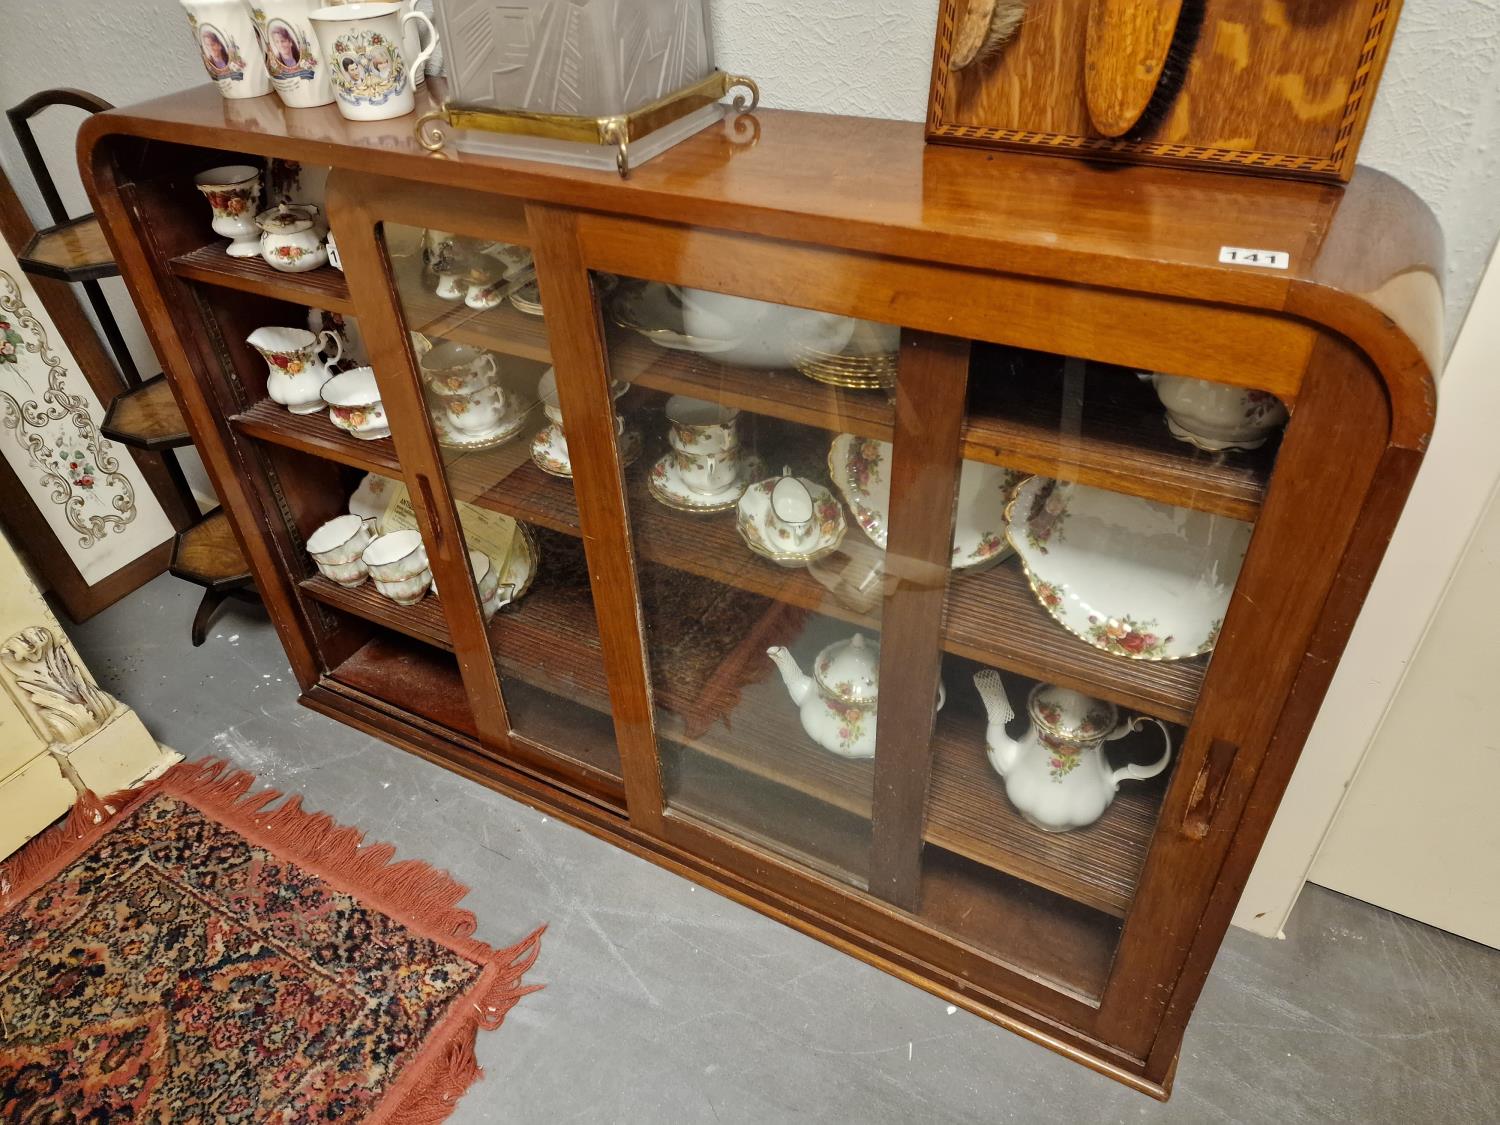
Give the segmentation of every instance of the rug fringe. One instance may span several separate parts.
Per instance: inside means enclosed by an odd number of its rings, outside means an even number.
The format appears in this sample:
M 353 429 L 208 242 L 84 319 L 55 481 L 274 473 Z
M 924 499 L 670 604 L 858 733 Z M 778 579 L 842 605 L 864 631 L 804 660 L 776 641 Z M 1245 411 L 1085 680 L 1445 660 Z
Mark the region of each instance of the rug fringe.
M 83 791 L 64 818 L 35 836 L 10 857 L 0 863 L 0 912 L 7 910 L 28 893 L 32 885 L 40 881 L 42 872 L 58 863 L 84 839 L 112 816 L 118 804 L 113 808 L 90 791 Z
M 456 945 L 459 951 L 484 963 L 494 954 L 489 945 L 472 941 L 478 923 L 472 912 L 458 905 L 469 889 L 446 872 L 418 859 L 395 861 L 396 848 L 388 843 L 366 843 L 360 829 L 337 824 L 328 814 L 306 812 L 299 795 L 286 796 L 274 788 L 250 792 L 256 780 L 246 771 L 232 769 L 222 760 L 208 759 L 172 766 L 157 783 L 164 792 L 187 801 L 230 828 L 337 885 L 354 892 L 373 907 L 429 936 Z
M 475 1053 L 478 1030 L 496 1030 L 516 1003 L 527 994 L 541 990 L 541 985 L 522 986 L 521 979 L 536 961 L 540 951 L 540 939 L 546 927 L 542 926 L 511 948 L 497 952 L 489 965 L 496 977 L 481 997 L 462 1000 L 470 1006 L 449 1031 L 451 1039 L 426 1058 L 417 1060 L 407 1080 L 411 1083 L 397 1107 L 386 1117 L 380 1118 L 380 1125 L 437 1125 L 448 1117 L 469 1087 L 483 1074 Z

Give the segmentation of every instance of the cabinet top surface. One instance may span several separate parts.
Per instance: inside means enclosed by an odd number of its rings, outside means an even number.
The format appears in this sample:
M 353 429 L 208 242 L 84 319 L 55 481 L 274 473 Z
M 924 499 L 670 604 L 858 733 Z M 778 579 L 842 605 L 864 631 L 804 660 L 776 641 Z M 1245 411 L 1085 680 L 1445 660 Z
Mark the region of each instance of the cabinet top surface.
M 79 139 L 85 159 L 102 137 L 116 134 L 273 156 L 418 181 L 430 181 L 604 211 L 1072 282 L 1229 303 L 1301 316 L 1348 335 L 1386 372 L 1426 379 L 1437 369 L 1441 343 L 1441 238 L 1431 214 L 1410 191 L 1381 173 L 1361 167 L 1346 188 L 1179 169 L 1090 164 L 1079 160 L 926 144 L 920 123 L 766 110 L 706 130 L 634 170 L 628 181 L 604 172 L 448 150 L 437 158 L 417 143 L 414 115 L 380 122 L 346 122 L 334 106 L 288 111 L 275 96 L 229 101 L 206 85 L 90 118 Z M 1222 263 L 1223 247 L 1282 252 L 1290 257 L 1285 270 Z M 418 93 L 417 115 L 433 107 L 443 82 L 436 78 Z

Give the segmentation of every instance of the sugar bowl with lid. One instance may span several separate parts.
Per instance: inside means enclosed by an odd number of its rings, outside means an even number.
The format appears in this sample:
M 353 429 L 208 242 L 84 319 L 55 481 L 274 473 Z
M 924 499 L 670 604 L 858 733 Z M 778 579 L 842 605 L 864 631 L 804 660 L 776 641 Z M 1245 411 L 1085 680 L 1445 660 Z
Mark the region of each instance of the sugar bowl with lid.
M 314 204 L 281 204 L 257 214 L 256 223 L 260 230 L 260 255 L 267 263 L 279 271 L 293 273 L 306 272 L 327 264 L 328 254 L 319 220 L 319 210 Z

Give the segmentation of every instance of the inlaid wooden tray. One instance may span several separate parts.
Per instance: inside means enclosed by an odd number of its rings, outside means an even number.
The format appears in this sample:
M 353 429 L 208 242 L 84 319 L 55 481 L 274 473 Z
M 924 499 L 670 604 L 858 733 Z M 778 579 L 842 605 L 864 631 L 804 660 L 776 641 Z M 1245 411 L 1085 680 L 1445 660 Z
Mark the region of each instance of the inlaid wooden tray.
M 1401 0 L 1197 0 L 1198 31 L 1176 95 L 1157 119 L 1119 138 L 1102 136 L 1091 124 L 1085 96 L 1086 45 L 1089 4 L 1081 0 L 1029 0 L 1020 29 L 989 58 L 956 70 L 951 67 L 958 30 L 973 0 L 941 0 L 927 124 L 928 141 L 1039 151 L 1090 159 L 1197 166 L 1246 173 L 1339 182 L 1349 180 L 1401 7 Z

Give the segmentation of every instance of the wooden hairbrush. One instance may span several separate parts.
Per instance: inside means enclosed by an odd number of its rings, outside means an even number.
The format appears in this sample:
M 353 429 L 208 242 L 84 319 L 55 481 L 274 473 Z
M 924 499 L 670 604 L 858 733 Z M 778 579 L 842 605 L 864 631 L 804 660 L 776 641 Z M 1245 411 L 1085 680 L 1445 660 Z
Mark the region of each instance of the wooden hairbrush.
M 1086 103 L 1093 127 L 1101 136 L 1118 137 L 1147 128 L 1164 117 L 1185 76 L 1202 22 L 1202 4 L 1193 0 L 1090 0 L 1087 27 L 1085 78 Z

